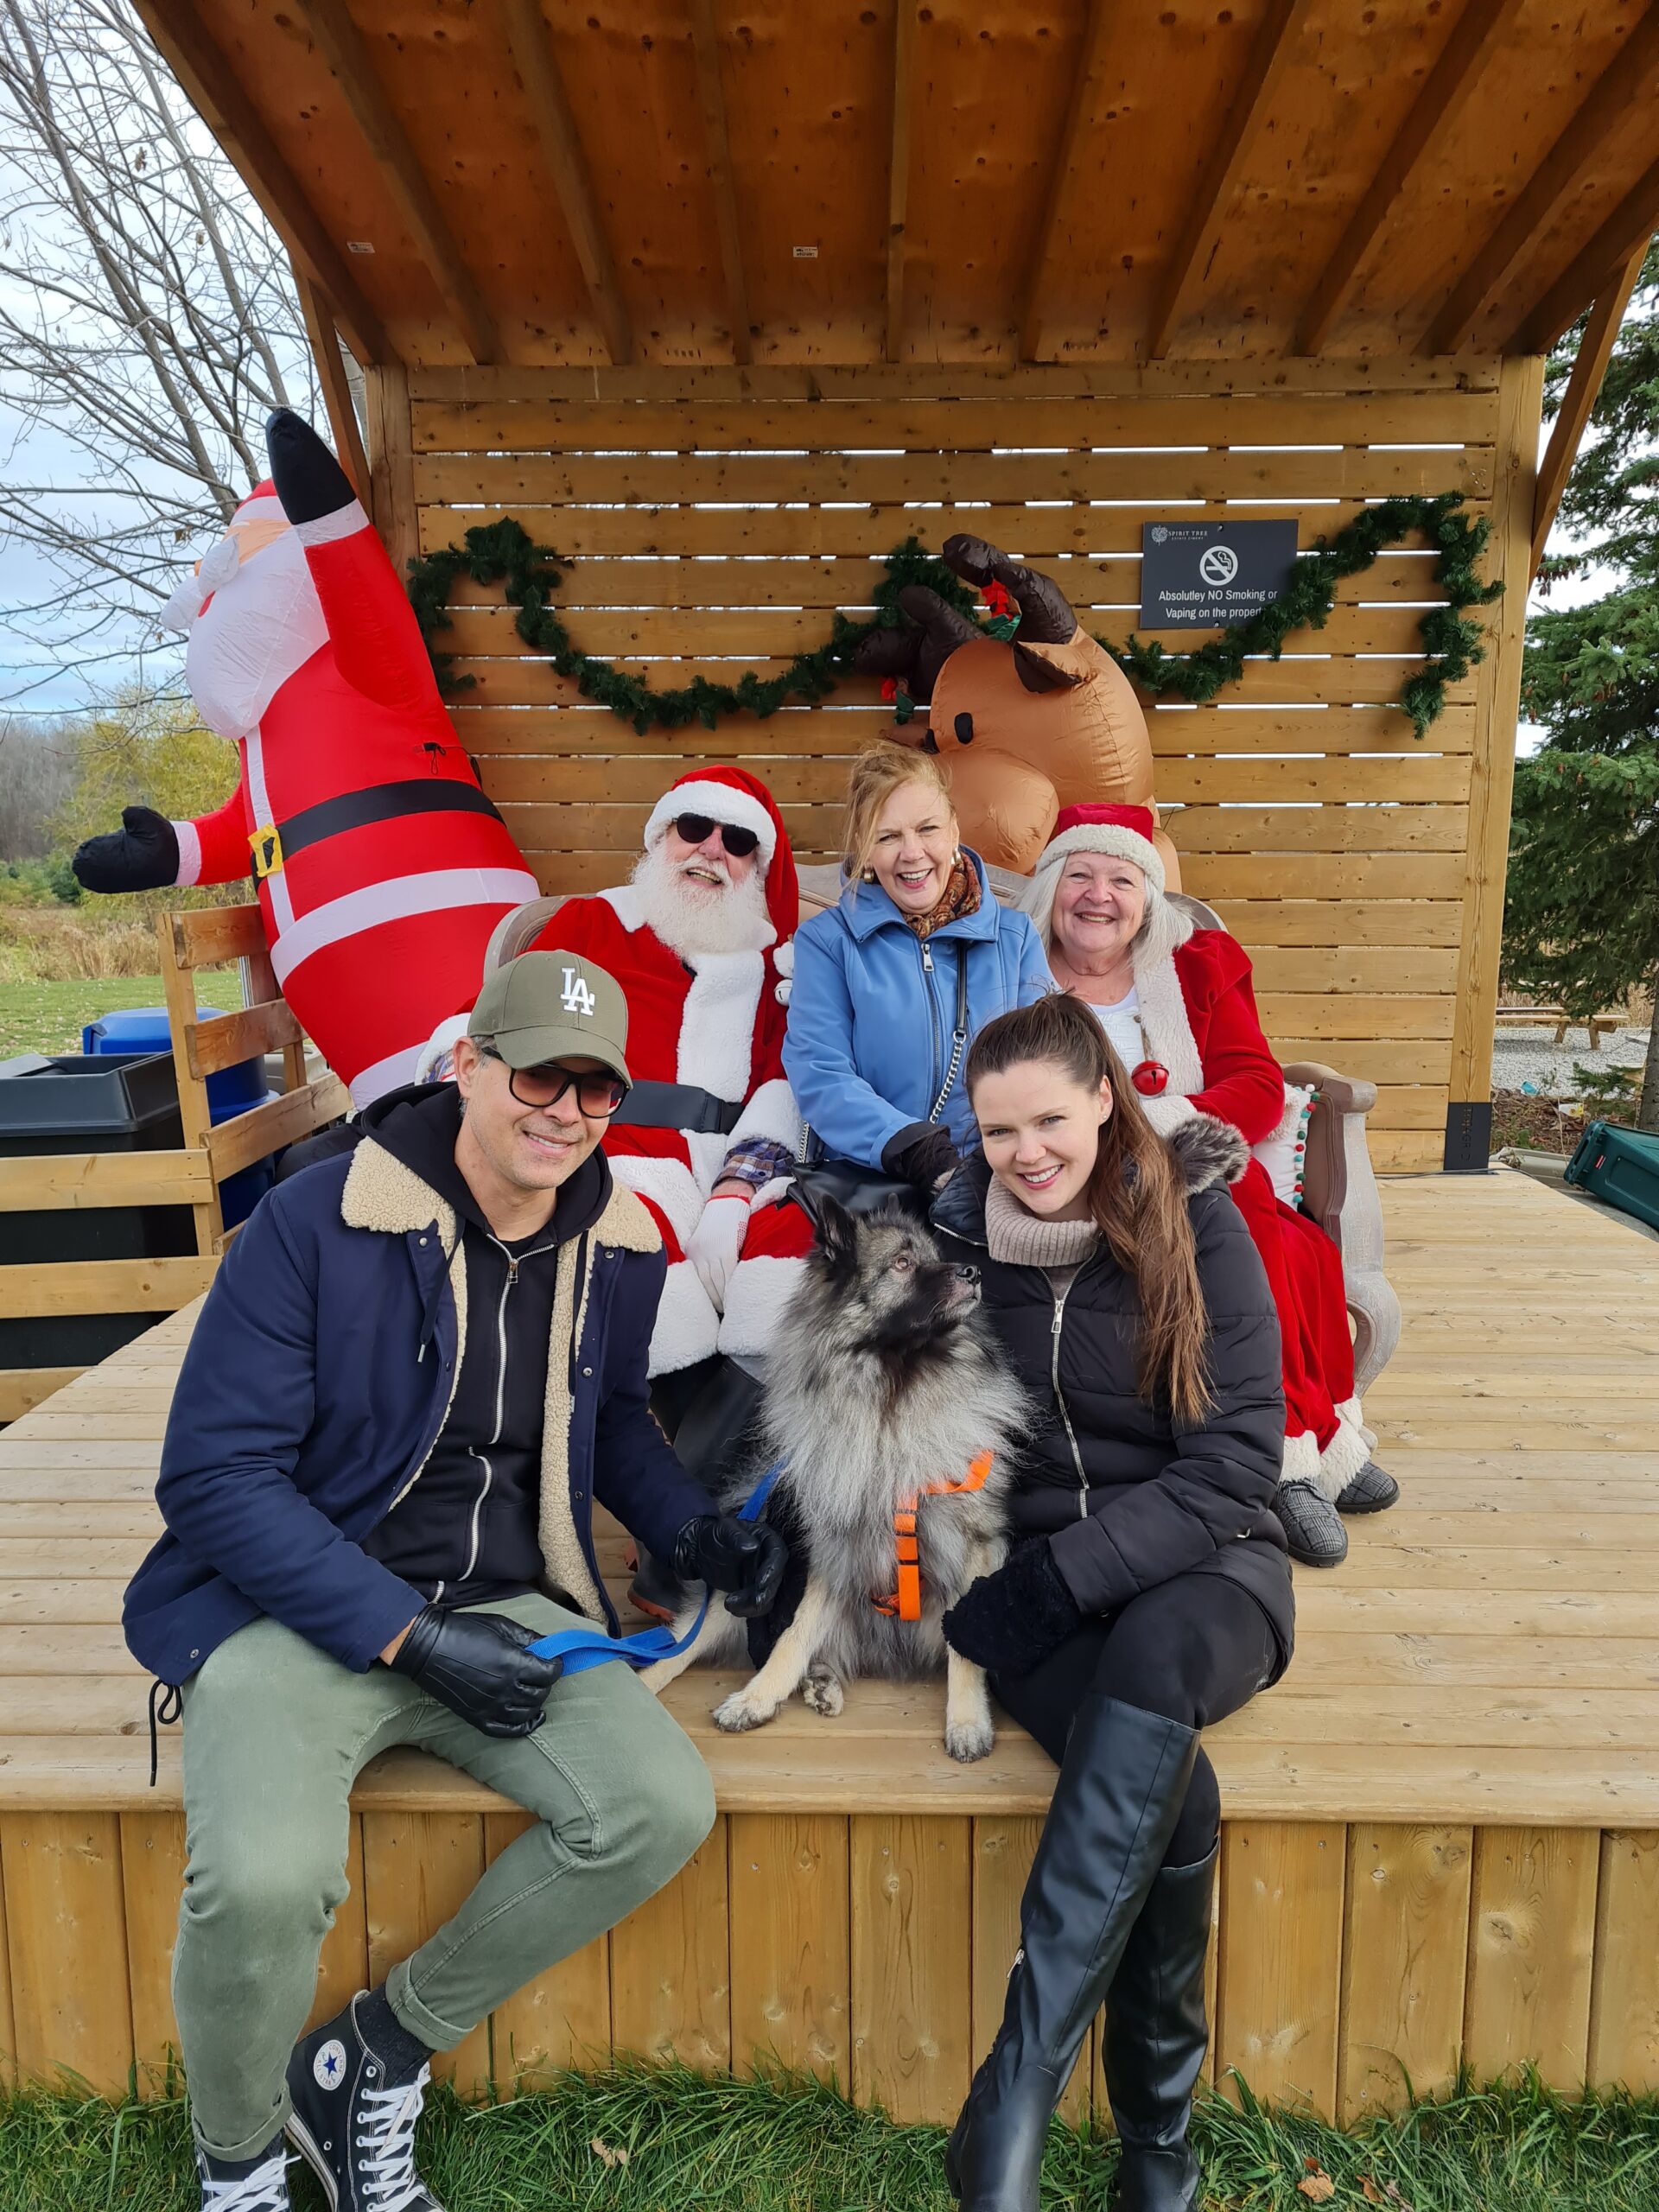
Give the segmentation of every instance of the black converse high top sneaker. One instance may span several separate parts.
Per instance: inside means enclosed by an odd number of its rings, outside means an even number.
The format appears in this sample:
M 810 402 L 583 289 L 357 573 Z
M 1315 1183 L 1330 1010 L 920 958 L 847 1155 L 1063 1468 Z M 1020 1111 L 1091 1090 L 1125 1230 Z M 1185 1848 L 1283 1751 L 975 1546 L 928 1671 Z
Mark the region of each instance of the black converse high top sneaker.
M 280 2137 L 256 2158 L 234 2161 L 219 2160 L 197 2149 L 196 2160 L 201 2187 L 201 2212 L 291 2212 L 287 2181 L 287 2152 Z
M 292 2104 L 286 2133 L 321 2183 L 331 2212 L 443 2212 L 414 2168 L 413 2134 L 429 2076 L 429 2065 L 389 2064 L 367 2044 L 359 2022 L 369 1994 L 362 1992 L 340 2013 L 296 2045 L 286 2075 Z

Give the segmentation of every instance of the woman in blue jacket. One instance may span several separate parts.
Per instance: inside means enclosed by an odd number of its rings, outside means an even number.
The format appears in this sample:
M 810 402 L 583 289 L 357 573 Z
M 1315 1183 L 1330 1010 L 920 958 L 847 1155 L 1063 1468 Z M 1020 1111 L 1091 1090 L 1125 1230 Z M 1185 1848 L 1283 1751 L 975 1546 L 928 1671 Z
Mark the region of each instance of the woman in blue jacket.
M 961 846 L 947 783 L 933 756 L 882 741 L 855 758 L 849 783 L 843 864 L 849 880 L 836 906 L 812 918 L 798 931 L 784 1064 L 803 1117 L 827 1154 L 930 1184 L 947 1175 L 978 1140 L 961 1076 L 969 1043 L 988 1021 L 1053 988 L 1042 944 L 1025 914 L 999 906 L 980 856 Z

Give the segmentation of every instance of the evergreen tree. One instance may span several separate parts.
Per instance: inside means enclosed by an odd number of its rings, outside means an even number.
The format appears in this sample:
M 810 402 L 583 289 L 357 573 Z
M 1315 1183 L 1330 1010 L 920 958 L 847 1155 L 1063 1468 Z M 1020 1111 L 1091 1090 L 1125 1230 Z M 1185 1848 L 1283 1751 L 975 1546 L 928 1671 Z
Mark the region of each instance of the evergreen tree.
M 1634 987 L 1659 991 L 1659 241 L 1654 242 L 1624 319 L 1583 447 L 1569 478 L 1557 522 L 1573 550 L 1546 559 L 1540 581 L 1543 591 L 1570 578 L 1607 575 L 1602 596 L 1538 614 L 1529 620 L 1522 689 L 1522 712 L 1548 733 L 1538 753 L 1516 763 L 1504 937 L 1504 972 L 1511 986 L 1549 995 L 1580 1017 L 1615 1003 Z M 1659 1132 L 1659 1020 L 1654 1023 L 1637 1117 L 1641 1128 Z M 1559 407 L 1583 324 L 1558 346 L 1547 369 L 1546 409 Z

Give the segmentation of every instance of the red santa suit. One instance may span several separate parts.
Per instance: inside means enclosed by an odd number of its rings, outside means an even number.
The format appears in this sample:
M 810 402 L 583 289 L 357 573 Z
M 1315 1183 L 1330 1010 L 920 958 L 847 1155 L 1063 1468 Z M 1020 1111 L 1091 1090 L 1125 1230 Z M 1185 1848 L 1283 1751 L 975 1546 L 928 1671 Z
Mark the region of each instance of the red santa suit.
M 284 412 L 273 417 L 268 435 L 274 474 L 239 506 L 227 535 L 170 604 L 171 618 L 188 631 L 187 678 L 204 722 L 239 746 L 239 787 L 223 808 L 197 821 L 175 823 L 180 885 L 230 883 L 253 871 L 276 980 L 293 1012 L 359 1106 L 414 1077 L 416 1058 L 441 1018 L 472 1002 L 491 932 L 504 914 L 538 894 L 538 887 L 450 727 L 414 614 L 382 543 L 332 457 L 303 423 Z M 311 518 L 290 521 L 277 486 Z
M 603 1143 L 616 1176 L 644 1200 L 662 1231 L 670 1267 L 649 1356 L 652 1376 L 678 1370 L 718 1351 L 741 1356 L 764 1352 L 812 1238 L 810 1225 L 798 1207 L 780 1205 L 787 1179 L 775 1174 L 755 1189 L 738 1260 L 718 1311 L 685 1251 L 729 1159 L 755 1147 L 777 1164 L 798 1151 L 802 1125 L 780 1061 L 786 1010 L 779 999 L 779 951 L 795 931 L 799 896 L 788 837 L 766 786 L 745 771 L 721 766 L 692 771 L 660 800 L 645 829 L 648 850 L 677 815 L 692 812 L 756 832 L 773 940 L 762 950 L 680 955 L 648 925 L 639 894 L 631 886 L 564 901 L 535 941 L 534 949 L 576 951 L 605 969 L 622 985 L 629 1007 L 628 1058 L 638 1104 L 651 1084 L 685 1086 L 722 1106 L 725 1128 L 614 1122 Z
M 1150 843 L 1150 813 L 1122 806 L 1065 810 L 1037 868 L 1025 903 L 1046 941 L 1062 861 L 1076 850 L 1114 852 L 1134 861 L 1147 876 L 1147 916 L 1133 948 L 1136 1021 L 1141 1042 L 1142 1083 L 1159 1086 L 1140 1103 L 1162 1133 L 1201 1112 L 1230 1123 L 1253 1146 L 1276 1134 L 1286 1113 L 1285 1084 L 1255 1013 L 1249 957 L 1227 931 L 1202 928 L 1163 896 L 1161 863 Z M 1316 1223 L 1279 1198 L 1259 1159 L 1230 1189 L 1265 1265 L 1281 1322 L 1287 1427 L 1282 1480 L 1313 1482 L 1332 1503 L 1370 1459 L 1370 1441 L 1357 1395 L 1340 1254 Z M 1119 818 L 1144 816 L 1147 830 Z

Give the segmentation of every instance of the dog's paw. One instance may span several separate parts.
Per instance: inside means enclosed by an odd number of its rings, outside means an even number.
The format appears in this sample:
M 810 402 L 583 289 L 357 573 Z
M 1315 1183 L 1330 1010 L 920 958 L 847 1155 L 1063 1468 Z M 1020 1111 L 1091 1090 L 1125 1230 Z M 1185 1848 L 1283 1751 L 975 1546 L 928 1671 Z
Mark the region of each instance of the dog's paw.
M 944 1738 L 945 1750 L 952 1758 L 963 1764 L 973 1763 L 985 1758 L 994 1747 L 995 1735 L 994 1725 L 988 1717 L 977 1717 L 947 1724 Z
M 745 1690 L 731 1693 L 715 1709 L 713 1717 L 715 1726 L 725 1732 L 745 1732 L 764 1725 L 775 1716 L 776 1707 L 752 1700 Z
M 842 1712 L 844 1705 L 844 1690 L 841 1680 L 829 1668 L 814 1668 L 809 1671 L 804 1681 L 802 1693 L 804 1703 L 811 1710 L 823 1717 L 835 1718 Z

